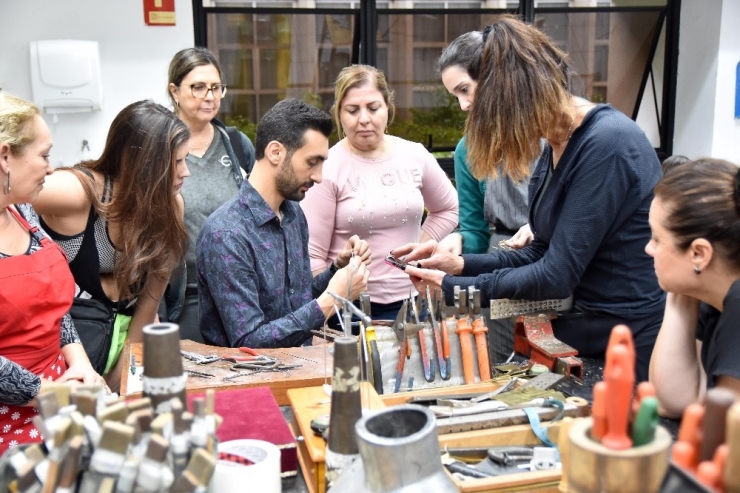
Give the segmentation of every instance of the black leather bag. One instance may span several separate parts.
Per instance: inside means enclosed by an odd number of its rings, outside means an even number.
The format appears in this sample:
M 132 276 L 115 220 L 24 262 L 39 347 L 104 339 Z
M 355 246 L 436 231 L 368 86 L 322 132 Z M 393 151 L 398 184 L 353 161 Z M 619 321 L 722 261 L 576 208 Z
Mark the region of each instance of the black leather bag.
M 95 371 L 102 375 L 104 371 L 111 346 L 115 314 L 113 309 L 104 303 L 93 299 L 74 298 L 70 313 L 81 341 Z

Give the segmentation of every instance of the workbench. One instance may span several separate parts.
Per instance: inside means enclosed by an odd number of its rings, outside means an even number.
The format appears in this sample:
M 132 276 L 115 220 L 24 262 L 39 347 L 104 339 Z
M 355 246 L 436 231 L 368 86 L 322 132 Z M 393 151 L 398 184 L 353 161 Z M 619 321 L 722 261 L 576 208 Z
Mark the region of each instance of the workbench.
M 278 404 L 284 406 L 289 404 L 286 393 L 288 389 L 319 386 L 330 381 L 333 367 L 333 358 L 325 345 L 270 349 L 259 349 L 257 353 L 277 359 L 281 363 L 288 365 L 302 365 L 298 368 L 282 371 L 256 373 L 226 381 L 223 378 L 234 376 L 236 372 L 229 369 L 232 363 L 225 361 L 218 361 L 204 365 L 198 364 L 183 358 L 183 370 L 214 375 L 209 378 L 197 377 L 192 374 L 188 376 L 186 388 L 187 393 L 198 392 L 211 388 L 218 390 L 266 386 L 270 388 Z M 136 398 L 141 396 L 142 385 L 140 376 L 143 372 L 143 343 L 133 343 L 125 345 L 121 357 L 126 363 L 123 367 L 121 381 L 121 395 L 127 398 Z M 190 340 L 180 340 L 181 350 L 195 353 L 206 356 L 215 355 L 223 357 L 246 355 L 237 349 L 204 345 Z

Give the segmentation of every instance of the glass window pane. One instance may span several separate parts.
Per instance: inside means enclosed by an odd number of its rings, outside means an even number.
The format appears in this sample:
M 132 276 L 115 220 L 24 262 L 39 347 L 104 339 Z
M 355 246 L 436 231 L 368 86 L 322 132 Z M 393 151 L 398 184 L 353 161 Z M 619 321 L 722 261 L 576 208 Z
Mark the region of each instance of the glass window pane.
M 610 12 L 600 12 L 596 14 L 596 39 L 601 40 L 609 40 L 610 24 Z
M 249 14 L 225 14 L 218 16 L 218 23 L 215 32 L 219 43 L 251 43 L 253 35 L 253 16 Z
M 316 17 L 316 41 L 320 43 L 347 44 L 351 45 L 353 36 L 354 20 L 353 16 L 341 15 L 320 15 Z
M 224 48 L 219 50 L 217 55 L 227 84 L 230 88 L 236 88 L 253 89 L 254 86 L 253 81 L 252 52 L 251 48 L 241 49 Z
M 413 16 L 413 40 L 417 42 L 430 41 L 444 41 L 444 30 L 445 19 L 443 14 L 418 14 Z
M 622 112 L 631 117 L 635 110 L 638 93 L 660 17 L 660 11 L 612 11 L 600 13 L 589 12 L 557 13 L 536 13 L 536 24 L 549 34 L 557 33 L 558 38 L 556 44 L 568 53 L 572 65 L 579 77 L 582 87 L 582 93 L 588 98 L 596 100 L 608 97 L 607 101 Z
M 292 14 L 245 14 L 207 13 L 208 46 L 219 57 L 230 91 L 222 105 L 221 116 L 224 120 L 241 118 L 254 122 L 276 102 L 287 96 L 306 99 L 329 110 L 333 102 L 333 83 L 339 71 L 350 63 L 355 21 L 355 14 L 319 14 L 303 12 Z M 435 72 L 435 63 L 442 50 L 455 38 L 465 32 L 478 29 L 496 20 L 502 11 L 462 14 L 444 12 L 412 15 L 405 11 L 389 9 L 378 15 L 377 43 L 377 65 L 385 73 L 396 96 L 396 120 L 390 132 L 426 145 L 431 134 L 435 146 L 454 146 L 462 134 L 465 117 L 455 99 L 448 96 Z M 583 94 L 596 101 L 605 100 L 631 117 L 660 12 L 628 12 L 620 11 L 546 13 L 536 12 L 535 24 L 555 40 L 557 45 L 568 53 L 574 68 L 583 81 Z M 447 0 L 447 7 L 461 8 L 474 2 L 470 0 L 457 3 Z M 544 7 L 557 7 L 566 3 L 561 2 L 537 2 Z M 442 1 L 426 0 L 428 5 L 443 6 Z M 351 3 L 334 0 L 334 4 L 348 7 Z M 507 7 L 516 8 L 518 2 L 506 2 Z M 647 0 L 665 4 L 664 0 Z
M 594 82 L 598 82 L 607 81 L 608 77 L 608 64 L 609 46 L 604 44 L 594 46 L 594 59 L 593 78 Z
M 413 69 L 413 80 L 415 84 L 427 84 L 431 82 L 437 84 L 435 66 L 437 60 L 441 52 L 441 48 L 414 48 Z
M 235 91 L 230 90 L 225 98 L 222 100 L 220 112 L 225 115 L 229 115 L 225 119 L 228 125 L 235 121 L 240 121 L 243 123 L 252 122 L 256 122 L 256 99 L 254 95 L 239 93 L 235 94 Z
M 351 55 L 349 47 L 332 47 L 319 49 L 319 69 L 318 74 L 320 87 L 332 87 L 338 73 L 345 67 L 351 65 Z
M 285 94 L 263 94 L 258 97 L 259 107 L 257 117 L 257 121 L 271 108 L 281 100 L 285 98 Z

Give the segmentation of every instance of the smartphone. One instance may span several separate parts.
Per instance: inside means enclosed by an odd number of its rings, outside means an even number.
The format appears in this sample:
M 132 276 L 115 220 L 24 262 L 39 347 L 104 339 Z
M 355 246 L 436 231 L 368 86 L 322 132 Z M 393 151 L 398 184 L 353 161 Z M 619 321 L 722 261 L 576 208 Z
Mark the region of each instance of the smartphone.
M 408 263 L 396 258 L 392 255 L 387 255 L 385 258 L 385 262 L 390 265 L 402 270 L 405 270 L 407 265 L 411 265 L 413 267 L 418 267 L 418 264 L 408 264 Z

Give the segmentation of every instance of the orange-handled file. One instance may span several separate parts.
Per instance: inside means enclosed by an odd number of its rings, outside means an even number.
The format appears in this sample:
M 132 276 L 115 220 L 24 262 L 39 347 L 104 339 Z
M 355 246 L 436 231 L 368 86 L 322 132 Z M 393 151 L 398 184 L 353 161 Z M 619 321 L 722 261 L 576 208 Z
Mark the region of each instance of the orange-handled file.
M 472 328 L 467 318 L 458 319 L 456 331 L 460 340 L 462 359 L 464 378 L 465 384 L 475 383 L 475 379 L 473 363 L 472 344 L 471 338 Z
M 479 373 L 481 381 L 486 381 L 491 379 L 491 371 L 489 359 L 487 335 L 488 329 L 485 323 L 481 318 L 478 318 L 473 321 L 472 330 L 475 338 L 478 360 Z

